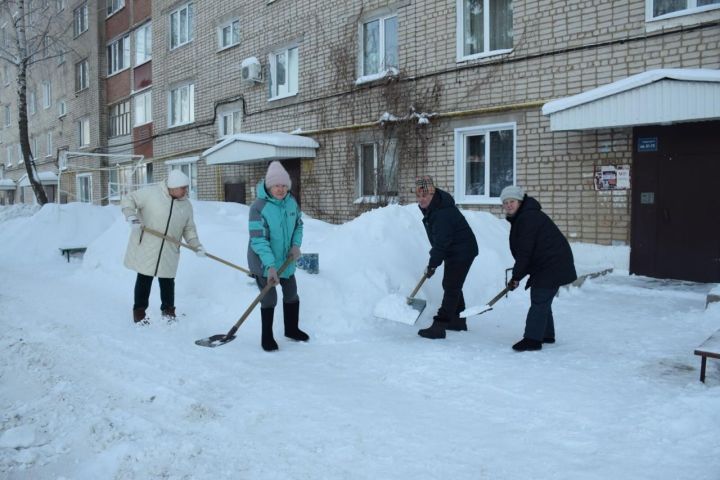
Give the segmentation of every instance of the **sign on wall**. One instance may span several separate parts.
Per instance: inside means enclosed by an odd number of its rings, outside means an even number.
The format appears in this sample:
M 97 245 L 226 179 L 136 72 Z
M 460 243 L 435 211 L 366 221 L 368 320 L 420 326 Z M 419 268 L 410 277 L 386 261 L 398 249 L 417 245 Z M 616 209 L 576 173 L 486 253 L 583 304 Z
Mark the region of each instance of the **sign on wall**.
M 595 166 L 594 184 L 595 190 L 624 190 L 630 188 L 630 170 L 628 165 L 606 165 L 604 166 Z

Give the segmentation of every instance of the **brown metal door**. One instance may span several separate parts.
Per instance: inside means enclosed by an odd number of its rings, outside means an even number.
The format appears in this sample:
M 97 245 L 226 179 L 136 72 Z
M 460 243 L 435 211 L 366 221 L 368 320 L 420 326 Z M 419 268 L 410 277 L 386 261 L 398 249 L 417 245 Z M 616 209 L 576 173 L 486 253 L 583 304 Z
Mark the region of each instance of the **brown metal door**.
M 720 145 L 715 138 L 720 130 L 720 122 L 704 122 L 663 127 L 645 127 L 636 129 L 634 164 L 631 272 L 655 277 L 707 282 L 720 282 L 720 195 L 717 188 L 720 183 Z M 657 137 L 657 152 L 637 152 L 640 139 Z M 654 203 L 649 205 L 647 193 L 654 186 L 655 190 Z

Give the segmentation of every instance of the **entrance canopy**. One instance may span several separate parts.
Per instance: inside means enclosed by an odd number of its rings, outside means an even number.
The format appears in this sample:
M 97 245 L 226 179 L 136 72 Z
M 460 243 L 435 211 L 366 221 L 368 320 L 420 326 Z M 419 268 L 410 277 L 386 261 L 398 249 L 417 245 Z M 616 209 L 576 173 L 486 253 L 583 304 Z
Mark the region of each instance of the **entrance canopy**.
M 202 155 L 208 165 L 219 164 L 245 163 L 292 158 L 315 158 L 319 144 L 311 138 L 302 136 L 278 132 L 270 132 L 268 133 L 252 133 L 231 135 L 216 145 L 204 151 Z
M 0 179 L 0 191 L 11 191 L 16 190 L 16 186 L 14 181 L 13 180 L 8 178 L 3 178 L 5 179 Z
M 545 104 L 542 109 L 543 114 L 549 116 L 552 131 L 578 130 L 619 127 L 720 119 L 720 70 L 706 69 L 661 69 L 644 72 L 573 96 L 551 101 Z
M 48 171 L 37 172 L 39 182 L 43 185 L 52 185 L 57 184 L 58 178 L 54 172 Z M 19 181 L 18 186 L 21 187 L 29 187 L 31 184 L 26 173 Z

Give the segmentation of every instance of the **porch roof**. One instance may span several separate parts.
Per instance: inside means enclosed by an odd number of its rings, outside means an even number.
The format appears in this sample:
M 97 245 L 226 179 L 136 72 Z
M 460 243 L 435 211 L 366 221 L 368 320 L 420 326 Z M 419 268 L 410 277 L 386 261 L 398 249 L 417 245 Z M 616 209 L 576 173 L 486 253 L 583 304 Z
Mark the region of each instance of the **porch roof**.
M 320 147 L 316 141 L 308 137 L 278 132 L 270 132 L 266 133 L 251 133 L 231 135 L 216 145 L 206 150 L 202 154 L 208 165 L 219 164 L 246 163 L 291 158 L 316 158 L 316 149 Z
M 542 109 L 543 114 L 549 116 L 552 131 L 578 130 L 659 124 L 720 119 L 720 70 L 710 69 L 660 69 L 647 71 L 579 94 L 551 101 L 545 104 Z
M 38 172 L 38 179 L 42 185 L 47 185 L 56 184 L 58 180 L 57 176 L 54 172 L 48 171 Z M 20 178 L 18 185 L 20 187 L 29 187 L 30 185 L 27 174 Z
M 11 179 L 7 178 L 2 178 L 4 179 L 0 179 L 0 191 L 8 191 L 15 190 L 16 186 L 15 182 Z

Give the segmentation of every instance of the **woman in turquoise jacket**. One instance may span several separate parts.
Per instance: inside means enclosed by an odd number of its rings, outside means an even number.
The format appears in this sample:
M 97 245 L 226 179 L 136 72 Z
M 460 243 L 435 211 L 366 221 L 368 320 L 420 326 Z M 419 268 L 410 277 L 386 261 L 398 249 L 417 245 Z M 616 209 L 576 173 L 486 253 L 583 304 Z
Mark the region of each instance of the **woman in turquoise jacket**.
M 295 261 L 300 257 L 300 247 L 302 243 L 303 227 L 300 208 L 290 191 L 291 181 L 288 173 L 277 160 L 270 163 L 264 180 L 257 184 L 257 197 L 250 208 L 249 227 L 248 264 L 258 286 L 261 290 L 268 284 L 273 286 L 280 284 L 283 294 L 283 312 L 285 336 L 297 341 L 307 341 L 310 337 L 298 328 L 299 318 L 299 299 L 294 271 L 296 267 Z M 261 300 L 261 315 L 262 327 L 261 346 L 266 351 L 278 350 L 278 345 L 273 336 L 273 319 L 277 298 L 276 288 L 272 288 Z M 293 262 L 279 275 L 278 270 L 288 257 L 292 257 Z

